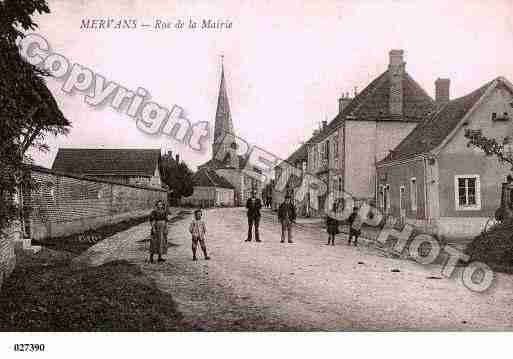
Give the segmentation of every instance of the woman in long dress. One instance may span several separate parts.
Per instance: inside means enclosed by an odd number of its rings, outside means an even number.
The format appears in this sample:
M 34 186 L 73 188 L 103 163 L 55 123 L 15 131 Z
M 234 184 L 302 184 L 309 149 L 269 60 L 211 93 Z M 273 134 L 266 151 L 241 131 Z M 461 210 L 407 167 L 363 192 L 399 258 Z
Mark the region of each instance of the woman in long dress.
M 150 220 L 152 231 L 150 246 L 150 262 L 153 263 L 154 254 L 158 254 L 158 262 L 162 262 L 166 260 L 161 256 L 167 254 L 167 238 L 168 230 L 167 226 L 168 222 L 167 213 L 163 200 L 156 201 L 155 209 L 151 212 L 150 216 Z

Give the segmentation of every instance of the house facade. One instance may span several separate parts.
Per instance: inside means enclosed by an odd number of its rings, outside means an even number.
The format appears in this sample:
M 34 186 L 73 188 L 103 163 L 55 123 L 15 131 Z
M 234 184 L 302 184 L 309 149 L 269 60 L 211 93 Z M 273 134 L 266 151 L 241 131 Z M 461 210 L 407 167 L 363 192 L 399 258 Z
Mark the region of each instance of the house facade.
M 506 78 L 499 77 L 467 95 L 448 102 L 435 113 L 430 116 L 412 132 L 377 166 L 378 188 L 376 199 L 379 206 L 383 212 L 442 236 L 458 238 L 472 236 L 482 231 L 486 223 L 500 206 L 502 184 L 511 168 L 499 163 L 494 157 L 486 156 L 481 149 L 467 147 L 468 140 L 465 136 L 465 131 L 477 131 L 487 137 L 495 139 L 509 147 L 513 133 L 513 87 Z
M 98 149 L 76 148 L 59 148 L 58 152 L 52 166 L 52 171 L 74 174 L 81 176 L 93 178 L 125 184 L 149 186 L 158 188 L 162 187 L 159 168 L 159 162 L 161 154 L 161 149 Z
M 376 164 L 381 160 L 411 132 L 423 119 L 437 108 L 437 104 L 405 70 L 404 54 L 403 50 L 390 50 L 389 55 L 389 65 L 386 71 L 373 80 L 365 89 L 351 98 L 347 94 L 339 99 L 339 110 L 337 116 L 330 122 L 323 122 L 321 129 L 317 131 L 306 144 L 307 172 L 326 182 L 328 193 L 345 191 L 358 200 L 370 200 L 375 198 L 377 181 L 376 176 Z M 322 214 L 326 195 L 318 197 L 318 214 Z

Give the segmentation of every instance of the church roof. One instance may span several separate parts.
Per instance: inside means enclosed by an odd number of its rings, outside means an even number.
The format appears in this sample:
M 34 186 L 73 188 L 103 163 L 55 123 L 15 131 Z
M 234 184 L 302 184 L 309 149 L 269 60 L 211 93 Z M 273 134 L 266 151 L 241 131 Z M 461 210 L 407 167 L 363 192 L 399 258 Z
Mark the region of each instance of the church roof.
M 228 161 L 222 161 L 215 158 L 212 159 L 200 165 L 198 165 L 198 168 L 209 168 L 214 169 L 231 168 Z M 243 169 L 245 168 L 246 160 L 244 156 L 238 155 L 239 159 L 238 161 L 239 165 L 239 169 Z
M 224 65 L 221 72 L 221 78 L 216 112 L 214 128 L 214 144 L 222 140 L 226 133 L 234 133 L 234 128 L 232 120 L 228 96 L 227 94 L 225 77 L 224 72 Z
M 227 180 L 223 177 L 217 174 L 214 170 L 207 168 L 203 168 L 194 174 L 193 179 L 194 186 L 209 187 L 218 187 L 230 189 L 234 189 L 234 186 Z

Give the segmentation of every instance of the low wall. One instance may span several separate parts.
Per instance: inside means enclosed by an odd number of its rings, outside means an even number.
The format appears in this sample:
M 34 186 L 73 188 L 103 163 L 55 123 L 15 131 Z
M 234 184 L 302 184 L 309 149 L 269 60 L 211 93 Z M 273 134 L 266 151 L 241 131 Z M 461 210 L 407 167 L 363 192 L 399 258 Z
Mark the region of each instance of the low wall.
M 60 173 L 38 168 L 31 170 L 32 177 L 36 185 L 36 189 L 29 194 L 24 194 L 24 202 L 27 214 L 25 214 L 27 230 L 31 238 L 39 240 L 70 235 L 120 222 L 124 220 L 146 216 L 151 212 L 157 200 L 167 201 L 167 191 L 160 189 L 134 185 L 123 184 Z
M 484 229 L 489 218 L 481 217 L 444 217 L 439 219 L 438 219 L 436 224 L 438 229 L 438 234 L 452 239 L 470 239 L 480 234 Z
M 0 287 L 1 287 L 5 278 L 9 276 L 12 272 L 15 266 L 16 262 L 16 258 L 14 248 L 14 241 L 19 238 L 21 233 L 18 225 L 14 224 L 9 227 L 2 232 L 0 230 Z

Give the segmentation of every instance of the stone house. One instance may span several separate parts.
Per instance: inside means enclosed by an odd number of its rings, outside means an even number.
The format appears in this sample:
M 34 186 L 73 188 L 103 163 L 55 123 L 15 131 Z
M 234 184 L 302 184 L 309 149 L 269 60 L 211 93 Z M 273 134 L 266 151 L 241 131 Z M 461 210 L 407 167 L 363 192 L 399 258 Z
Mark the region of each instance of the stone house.
M 207 168 L 202 168 L 193 177 L 194 187 L 194 191 L 192 196 L 183 199 L 183 203 L 189 204 L 195 206 L 207 207 L 228 206 L 234 206 L 235 196 L 235 189 L 233 185 L 223 177 L 218 175 L 214 170 Z
M 441 235 L 449 237 L 463 237 L 472 236 L 480 232 L 488 219 L 492 217 L 500 204 L 501 185 L 510 170 L 509 166 L 501 165 L 495 157 L 488 157 L 480 149 L 468 147 L 464 131 L 480 131 L 484 136 L 495 139 L 509 147 L 513 134 L 513 85 L 504 78 L 500 77 L 493 80 L 467 95 L 448 102 L 436 112 L 429 116 L 377 165 L 378 189 L 376 200 L 382 211 L 395 217 Z
M 406 71 L 403 56 L 403 50 L 390 50 L 388 69 L 376 78 L 362 91 L 352 99 L 345 95 L 339 99 L 339 113 L 330 123 L 324 122 L 322 128 L 308 143 L 307 167 L 308 172 L 322 179 L 327 185 L 327 191 L 344 191 L 358 200 L 367 200 L 375 198 L 376 188 L 376 165 L 428 115 L 436 109 L 436 103 Z M 324 205 L 325 196 L 322 196 L 319 203 L 321 210 Z
M 280 177 L 284 171 L 290 170 L 290 166 L 301 171 L 304 175 L 307 169 L 308 155 L 308 144 L 304 143 L 284 161 L 274 168 L 276 178 Z M 296 176 L 292 175 L 287 184 L 285 191 L 279 191 L 273 188 L 272 195 L 272 205 L 273 209 L 277 209 L 284 200 L 287 193 L 292 194 L 295 187 L 297 187 L 300 183 L 301 179 Z M 301 216 L 311 216 L 308 193 L 303 200 L 299 202 L 294 197 L 297 214 Z

